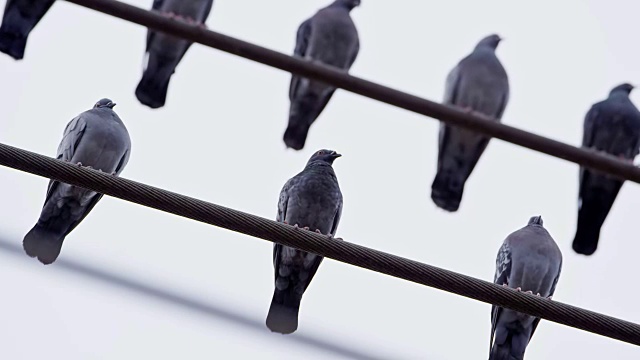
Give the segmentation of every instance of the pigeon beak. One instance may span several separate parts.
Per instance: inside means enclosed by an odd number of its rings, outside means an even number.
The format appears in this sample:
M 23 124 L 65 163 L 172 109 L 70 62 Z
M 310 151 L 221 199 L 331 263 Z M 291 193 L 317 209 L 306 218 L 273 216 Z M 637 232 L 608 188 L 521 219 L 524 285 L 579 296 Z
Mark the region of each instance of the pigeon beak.
M 335 151 L 332 155 L 333 158 L 335 159 L 341 157 L 342 155 L 336 152 Z
M 116 105 L 117 104 L 112 102 L 107 105 L 110 109 L 113 109 Z

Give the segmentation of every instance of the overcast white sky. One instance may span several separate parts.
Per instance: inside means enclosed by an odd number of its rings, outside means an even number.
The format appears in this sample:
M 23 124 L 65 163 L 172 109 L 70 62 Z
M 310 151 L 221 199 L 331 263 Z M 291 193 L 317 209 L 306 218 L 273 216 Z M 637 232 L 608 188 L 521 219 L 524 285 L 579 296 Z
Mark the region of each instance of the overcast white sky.
M 593 257 L 576 256 L 571 249 L 576 221 L 578 166 L 493 139 L 468 182 L 460 211 L 452 215 L 436 208 L 428 196 L 436 167 L 437 121 L 339 90 L 313 127 L 303 152 L 286 151 L 281 138 L 287 122 L 289 74 L 196 44 L 188 52 L 171 81 L 166 107 L 152 111 L 137 102 L 133 92 L 141 75 L 146 29 L 60 0 L 30 35 L 23 62 L 0 55 L 1 141 L 53 157 L 67 122 L 105 96 L 112 99 L 132 138 L 132 156 L 121 176 L 273 219 L 283 182 L 300 171 L 314 150 L 330 147 L 345 155 L 334 164 L 344 196 L 344 210 L 338 233 L 345 240 L 492 281 L 497 250 L 507 234 L 525 225 L 530 216 L 540 214 L 564 254 L 564 267 L 554 299 L 640 323 L 635 284 L 640 246 L 636 234 L 640 187 L 629 182 L 624 186 L 602 230 L 601 246 Z M 137 358 L 240 359 L 487 359 L 490 324 L 490 305 L 326 259 L 303 298 L 298 333 L 288 337 L 270 333 L 264 324 L 273 289 L 272 244 L 267 242 L 108 197 L 67 237 L 59 262 L 46 268 L 21 252 L 21 240 L 38 218 L 48 179 L 0 167 L 0 220 L 0 285 L 3 292 L 0 313 L 1 359 L 130 359 Z M 365 1 L 352 14 L 361 38 L 361 50 L 351 73 L 439 102 L 448 71 L 485 35 L 495 32 L 506 38 L 497 51 L 510 77 L 511 96 L 503 122 L 576 145 L 581 140 L 583 117 L 591 104 L 604 98 L 612 87 L 623 81 L 640 83 L 640 48 L 635 45 L 640 5 L 628 0 L 538 1 L 535 7 L 499 0 Z M 216 0 L 207 23 L 211 29 L 290 54 L 293 50 L 297 26 L 329 0 Z M 637 347 L 543 320 L 527 350 L 527 359 L 637 359 Z M 179 296 L 164 301 L 65 270 L 83 265 L 99 269 Z M 130 1 L 148 9 L 152 1 Z M 631 95 L 640 104 L 640 92 Z

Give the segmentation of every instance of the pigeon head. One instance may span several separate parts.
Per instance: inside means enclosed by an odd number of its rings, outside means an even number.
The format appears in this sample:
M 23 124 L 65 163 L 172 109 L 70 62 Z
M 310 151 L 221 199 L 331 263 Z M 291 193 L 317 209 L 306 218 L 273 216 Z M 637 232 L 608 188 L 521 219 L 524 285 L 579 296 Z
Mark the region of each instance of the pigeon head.
M 529 219 L 528 224 L 529 225 L 536 225 L 543 226 L 543 220 L 541 216 L 539 215 L 537 216 L 533 216 Z
M 116 104 L 111 100 L 107 98 L 104 98 L 95 103 L 94 108 L 108 108 L 113 109 L 113 108 Z
M 634 86 L 628 83 L 624 83 L 615 87 L 610 91 L 610 95 L 614 94 L 615 93 L 624 93 L 625 95 L 629 95 L 634 88 Z
M 336 0 L 334 3 L 334 4 L 339 5 L 345 7 L 349 10 L 351 10 L 356 7 L 360 5 L 361 1 L 362 0 Z
M 476 49 L 488 49 L 495 50 L 498 46 L 498 44 L 504 39 L 502 38 L 496 34 L 492 34 L 488 36 L 487 36 L 481 40 L 480 40 L 476 46 Z
M 308 164 L 317 163 L 327 163 L 331 166 L 336 158 L 343 156 L 342 155 L 332 150 L 322 149 L 315 152 L 309 159 Z

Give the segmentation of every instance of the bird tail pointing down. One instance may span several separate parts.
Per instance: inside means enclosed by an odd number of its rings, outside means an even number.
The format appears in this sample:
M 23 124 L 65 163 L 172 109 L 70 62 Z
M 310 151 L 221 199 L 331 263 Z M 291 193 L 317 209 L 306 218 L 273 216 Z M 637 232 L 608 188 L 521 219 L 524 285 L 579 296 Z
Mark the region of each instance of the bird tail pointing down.
M 149 53 L 148 64 L 136 89 L 135 94 L 138 100 L 143 104 L 153 109 L 159 108 L 165 105 L 170 80 L 175 68 L 173 60 Z
M 266 320 L 266 325 L 271 331 L 283 334 L 290 334 L 296 331 L 298 326 L 298 316 L 301 298 L 292 293 L 292 291 L 288 289 L 283 291 L 275 288 L 270 308 Z
M 23 242 L 23 247 L 28 256 L 32 257 L 37 257 L 39 261 L 46 265 L 53 263 L 60 254 L 64 239 L 64 236 L 61 236 L 43 226 L 38 222 L 25 236 Z
M 5 29 L 0 28 L 0 52 L 4 53 L 10 56 L 16 60 L 21 60 L 24 56 L 27 41 L 27 37 L 21 34 L 4 30 Z
M 284 134 L 283 139 L 287 147 L 299 150 L 303 149 L 307 138 L 310 127 L 310 125 L 303 123 L 299 122 L 294 124 L 289 124 Z
M 586 255 L 591 255 L 596 251 L 599 240 L 599 235 L 602 223 L 597 220 L 601 217 L 602 209 L 598 209 L 597 204 L 589 204 L 586 207 L 584 201 L 578 215 L 578 220 L 576 233 L 572 245 L 572 247 L 576 253 Z
M 605 221 L 607 216 L 623 183 L 617 182 L 607 189 L 599 188 L 593 188 L 585 191 L 581 199 L 581 205 L 578 214 L 577 227 L 575 236 L 572 245 L 572 247 L 576 253 L 586 255 L 592 255 L 596 250 L 598 245 L 601 228 Z
M 308 92 L 291 102 L 289 117 L 288 126 L 284 134 L 283 139 L 287 147 L 297 150 L 301 150 L 304 146 L 311 126 L 319 116 L 332 96 L 334 91 L 332 90 L 327 93 L 322 93 Z
M 498 343 L 499 334 L 496 334 L 496 341 L 493 345 L 490 352 L 489 360 L 524 360 L 524 354 L 530 338 L 526 332 L 518 331 L 520 332 L 509 331 L 502 343 Z M 503 329 L 503 331 L 508 331 L 507 329 Z
M 449 212 L 456 212 L 459 208 L 462 199 L 465 181 L 458 176 L 451 173 L 452 172 L 441 170 L 437 172 L 431 187 L 431 198 L 435 204 L 438 207 Z

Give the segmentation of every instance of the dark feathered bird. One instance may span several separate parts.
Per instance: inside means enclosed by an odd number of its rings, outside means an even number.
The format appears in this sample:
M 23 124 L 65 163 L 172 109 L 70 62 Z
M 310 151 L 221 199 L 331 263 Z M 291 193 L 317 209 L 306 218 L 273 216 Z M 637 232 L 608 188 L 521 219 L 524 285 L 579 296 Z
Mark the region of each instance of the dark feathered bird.
M 585 116 L 582 147 L 592 149 L 613 155 L 624 161 L 632 162 L 639 151 L 640 145 L 640 113 L 628 97 L 634 86 L 626 83 L 617 86 L 611 90 L 608 98 L 593 105 Z M 572 246 L 577 253 L 587 255 L 593 254 L 597 249 L 601 228 L 622 186 L 624 181 L 581 166 L 579 176 L 579 206 L 576 232 Z
M 131 146 L 128 131 L 119 117 L 112 109 L 116 104 L 108 99 L 102 99 L 94 105 L 93 109 L 83 112 L 69 122 L 65 129 L 63 138 L 58 148 L 57 159 L 66 161 L 116 175 L 120 174 L 128 162 Z M 59 255 L 65 238 L 88 214 L 101 198 L 101 194 L 79 187 L 51 180 L 49 184 L 44 205 L 37 223 L 24 237 L 23 246 L 26 253 L 31 257 L 36 257 L 44 264 L 53 263 Z
M 137 99 L 143 104 L 153 109 L 163 107 L 166 100 L 170 79 L 192 42 L 177 38 L 171 35 L 153 30 L 148 30 L 146 48 L 147 63 L 140 81 L 135 91 Z M 158 11 L 168 17 L 206 28 L 204 24 L 209 15 L 213 4 L 213 0 L 154 0 L 151 10 Z
M 357 30 L 350 16 L 350 11 L 360 4 L 360 0 L 337 0 L 328 6 L 319 10 L 316 14 L 302 23 L 298 28 L 294 55 L 300 57 L 325 64 L 346 71 L 350 69 L 354 62 L 359 51 L 359 39 Z M 289 93 L 290 105 L 288 126 L 284 134 L 283 139 L 287 147 L 300 150 L 304 147 L 310 127 L 319 116 L 331 98 L 336 88 L 323 83 L 292 75 Z
M 533 216 L 526 226 L 510 234 L 504 241 L 499 250 L 496 261 L 496 272 L 494 278 L 494 283 L 547 298 L 551 298 L 555 291 L 562 268 L 562 254 L 554 240 L 544 227 L 541 216 Z M 522 360 L 526 349 L 541 319 L 532 316 L 493 305 L 491 315 L 490 360 Z
M 56 0 L 7 0 L 2 22 L 0 26 L 0 51 L 10 56 L 16 60 L 21 60 L 24 56 L 27 41 L 30 33 L 47 12 Z
M 468 112 L 476 112 L 500 122 L 509 98 L 509 83 L 507 73 L 494 52 L 502 38 L 494 34 L 483 38 L 476 46 L 472 53 L 461 60 L 449 74 L 446 80 L 445 93 L 443 103 L 461 108 Z M 465 184 L 489 142 L 490 137 L 465 129 L 453 127 L 441 121 L 439 135 L 437 172 L 431 187 L 431 198 L 436 205 L 442 209 L 451 212 L 457 211 L 461 202 Z
M 331 236 L 335 235 L 341 216 L 343 199 L 332 164 L 341 155 L 331 150 L 319 150 L 311 157 L 303 171 L 286 182 L 280 193 L 276 220 Z M 267 326 L 271 331 L 286 334 L 294 332 L 298 326 L 298 313 L 302 297 L 318 268 L 323 258 L 319 255 L 274 243 L 273 257 L 275 274 L 275 289 L 266 322 Z

